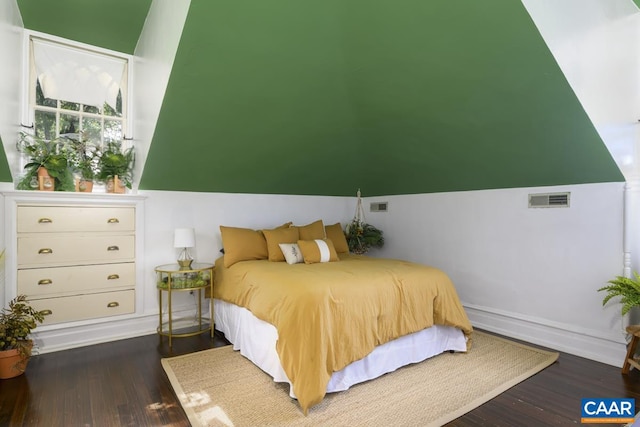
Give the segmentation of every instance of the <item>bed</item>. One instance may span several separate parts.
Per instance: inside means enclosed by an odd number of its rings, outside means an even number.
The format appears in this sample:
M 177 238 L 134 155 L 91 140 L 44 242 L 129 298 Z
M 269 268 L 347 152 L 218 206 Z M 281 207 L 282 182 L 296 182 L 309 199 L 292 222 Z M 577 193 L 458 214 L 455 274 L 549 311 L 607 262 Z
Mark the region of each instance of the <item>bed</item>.
M 216 326 L 240 352 L 277 381 L 289 383 L 291 396 L 295 397 L 304 412 L 322 400 L 326 393 L 344 390 L 357 383 L 372 379 L 410 363 L 416 363 L 446 351 L 467 351 L 471 342 L 472 328 L 451 281 L 445 273 L 438 269 L 410 262 L 341 253 L 336 255 L 332 252 L 333 262 L 294 263 L 273 261 L 261 254 L 253 259 L 230 262 L 228 252 L 216 261 L 214 293 L 214 319 Z

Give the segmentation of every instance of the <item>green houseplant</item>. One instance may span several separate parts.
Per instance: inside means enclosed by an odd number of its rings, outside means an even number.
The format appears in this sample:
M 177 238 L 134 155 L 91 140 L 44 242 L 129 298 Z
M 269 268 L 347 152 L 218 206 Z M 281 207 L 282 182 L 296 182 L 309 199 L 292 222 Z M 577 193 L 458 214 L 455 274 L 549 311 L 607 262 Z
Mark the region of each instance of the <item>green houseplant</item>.
M 355 214 L 351 222 L 346 225 L 345 230 L 345 234 L 350 252 L 356 254 L 364 254 L 368 252 L 371 247 L 376 247 L 381 248 L 384 244 L 383 232 L 372 225 L 366 223 L 362 204 L 360 188 L 357 192 L 357 200 Z
M 375 227 L 358 219 L 354 219 L 348 224 L 347 224 L 345 233 L 350 253 L 363 254 L 368 252 L 371 247 L 376 247 L 381 248 L 384 244 L 383 232 Z
M 640 306 L 640 275 L 635 271 L 632 278 L 629 278 L 621 276 L 616 276 L 616 278 L 608 281 L 609 285 L 600 288 L 598 291 L 607 291 L 602 303 L 604 307 L 613 297 L 621 297 L 620 302 L 622 305 L 621 311 L 622 315 L 627 314 L 633 307 Z
M 81 192 L 91 192 L 93 187 L 93 183 L 99 170 L 99 163 L 101 155 L 101 150 L 97 145 L 88 141 L 79 140 L 81 141 L 72 141 L 65 146 L 65 151 L 71 163 L 73 171 L 79 176 L 78 188 L 76 189 Z
M 68 161 L 64 153 L 65 147 L 68 142 L 68 138 L 56 138 L 47 140 L 39 136 L 21 132 L 16 147 L 18 151 L 29 157 L 29 161 L 24 167 L 26 172 L 24 176 L 17 184 L 17 189 L 24 190 L 31 190 L 38 189 L 42 190 L 71 191 L 75 191 L 75 185 L 72 172 Z M 43 176 L 43 181 L 38 178 Z
M 28 337 L 32 330 L 40 323 L 44 321 L 44 312 L 35 310 L 29 303 L 25 295 L 20 295 L 10 301 L 8 308 L 3 308 L 0 314 L 0 378 L 10 378 L 22 374 L 26 367 L 28 360 L 31 355 L 33 343 Z
M 108 193 L 111 185 L 113 192 L 120 192 L 115 178 L 131 190 L 133 181 L 133 169 L 135 158 L 133 147 L 123 149 L 122 144 L 118 142 L 111 142 L 107 144 L 99 158 L 98 165 L 98 172 L 96 178 L 100 181 L 106 183 Z

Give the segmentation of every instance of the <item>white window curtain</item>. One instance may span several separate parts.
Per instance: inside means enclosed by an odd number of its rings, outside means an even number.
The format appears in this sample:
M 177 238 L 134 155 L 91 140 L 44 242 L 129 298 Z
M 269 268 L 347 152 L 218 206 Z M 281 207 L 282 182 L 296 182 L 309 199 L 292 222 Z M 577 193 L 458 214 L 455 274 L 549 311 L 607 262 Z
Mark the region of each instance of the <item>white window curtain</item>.
M 122 83 L 126 63 L 125 59 L 100 54 L 34 38 L 32 42 L 36 73 L 45 97 L 94 106 L 102 109 L 105 102 L 115 109 L 117 96 Z

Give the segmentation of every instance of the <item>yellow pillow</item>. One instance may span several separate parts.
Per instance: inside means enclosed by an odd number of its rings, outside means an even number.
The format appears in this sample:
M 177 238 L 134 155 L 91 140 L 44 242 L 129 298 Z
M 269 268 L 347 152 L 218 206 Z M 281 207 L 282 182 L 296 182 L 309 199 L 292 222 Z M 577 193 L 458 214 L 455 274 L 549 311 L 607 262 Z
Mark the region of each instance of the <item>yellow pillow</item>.
M 276 227 L 274 228 L 276 229 L 289 228 L 292 224 L 292 222 L 288 222 Z M 257 231 L 261 234 L 263 234 L 263 230 L 259 230 Z
M 298 229 L 294 227 L 288 228 L 278 228 L 270 230 L 262 230 L 266 239 L 268 252 L 268 257 L 269 261 L 280 262 L 285 262 L 285 257 L 279 245 L 281 243 L 296 243 L 299 238 Z
M 349 249 L 347 240 L 340 223 L 336 223 L 336 224 L 325 226 L 325 231 L 327 239 L 329 239 L 333 242 L 335 249 L 337 253 L 348 253 Z
M 224 251 L 224 264 L 227 268 L 238 262 L 248 260 L 253 260 L 268 259 L 268 254 L 267 243 L 263 235 L 259 232 L 255 230 L 244 228 L 220 226 L 222 240 Z
M 322 263 L 326 262 L 339 261 L 339 259 L 331 239 L 316 239 L 314 240 L 298 240 L 298 245 L 304 259 L 305 264 Z
M 303 226 L 295 226 L 299 231 L 299 236 L 300 240 L 306 240 L 323 239 L 326 237 L 325 232 L 324 225 L 321 219 L 314 222 Z

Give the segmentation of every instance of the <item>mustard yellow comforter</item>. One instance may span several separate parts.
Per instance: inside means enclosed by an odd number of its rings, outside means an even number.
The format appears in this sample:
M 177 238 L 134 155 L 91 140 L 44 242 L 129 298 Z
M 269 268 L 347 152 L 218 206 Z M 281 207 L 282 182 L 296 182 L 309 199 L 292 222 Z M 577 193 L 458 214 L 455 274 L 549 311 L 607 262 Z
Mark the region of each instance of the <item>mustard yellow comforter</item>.
M 284 370 L 293 385 L 293 389 L 304 412 L 323 399 L 330 376 L 347 365 L 366 356 L 377 346 L 404 335 L 418 331 L 436 324 L 459 327 L 469 338 L 472 328 L 452 283 L 445 273 L 437 269 L 409 262 L 343 254 L 339 262 L 290 265 L 284 262 L 244 261 L 225 269 L 221 257 L 216 263 L 213 297 L 247 308 L 258 318 L 275 326 L 278 332 L 277 352 Z

